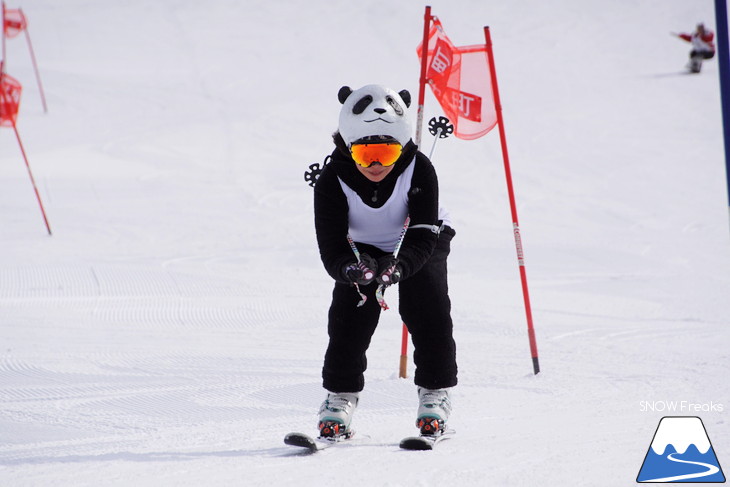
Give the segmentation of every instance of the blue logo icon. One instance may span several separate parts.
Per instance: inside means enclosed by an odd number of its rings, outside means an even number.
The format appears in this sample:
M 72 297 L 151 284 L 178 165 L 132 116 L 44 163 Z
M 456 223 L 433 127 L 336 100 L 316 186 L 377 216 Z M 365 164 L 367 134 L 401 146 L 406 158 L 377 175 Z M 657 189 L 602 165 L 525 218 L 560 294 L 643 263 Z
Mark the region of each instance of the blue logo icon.
M 724 483 L 726 480 L 701 419 L 697 417 L 663 417 L 660 421 L 639 473 L 636 480 L 640 483 L 645 482 L 658 483 L 671 482 L 682 483 L 687 482 Z

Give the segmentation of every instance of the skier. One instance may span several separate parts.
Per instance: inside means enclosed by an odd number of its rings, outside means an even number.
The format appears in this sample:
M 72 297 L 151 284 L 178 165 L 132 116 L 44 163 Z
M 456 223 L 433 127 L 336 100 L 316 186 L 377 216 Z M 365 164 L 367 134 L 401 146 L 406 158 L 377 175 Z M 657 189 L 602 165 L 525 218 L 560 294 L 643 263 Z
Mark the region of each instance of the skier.
M 699 73 L 701 69 L 702 61 L 713 58 L 715 54 L 715 47 L 713 43 L 714 34 L 711 30 L 706 28 L 703 23 L 698 23 L 695 31 L 691 34 L 686 33 L 674 34 L 675 36 L 692 44 L 692 48 L 689 54 L 690 60 L 687 66 L 691 73 Z
M 315 184 L 314 210 L 317 241 L 324 267 L 335 282 L 328 318 L 329 344 L 325 354 L 322 375 L 327 395 L 319 411 L 320 437 L 349 437 L 351 420 L 364 386 L 364 373 L 367 364 L 366 353 L 383 307 L 375 292 L 399 282 L 399 312 L 411 334 L 414 345 L 415 377 L 419 399 L 416 423 L 424 434 L 438 434 L 443 431 L 451 411 L 449 389 L 457 384 L 456 346 L 453 338 L 447 282 L 447 258 L 454 232 L 445 212 L 439 208 L 438 182 L 433 166 L 411 139 L 412 125 L 407 112 L 411 99 L 408 90 L 396 91 L 379 85 L 367 85 L 355 91 L 345 86 L 340 89 L 338 99 L 342 103 L 338 131 L 333 134 L 335 148 Z M 404 233 L 407 216 L 411 223 Z

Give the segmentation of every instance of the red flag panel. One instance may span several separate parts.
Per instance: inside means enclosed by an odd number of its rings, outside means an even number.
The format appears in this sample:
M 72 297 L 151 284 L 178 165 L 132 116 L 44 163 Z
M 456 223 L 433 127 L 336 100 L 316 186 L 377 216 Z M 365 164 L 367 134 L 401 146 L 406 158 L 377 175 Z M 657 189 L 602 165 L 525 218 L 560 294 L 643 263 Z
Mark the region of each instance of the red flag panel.
M 488 133 L 497 123 L 496 109 L 493 97 L 486 45 L 456 47 L 446 35 L 439 20 L 434 18 L 429 34 L 427 54 L 427 81 L 445 113 L 455 126 L 455 136 L 462 139 L 475 139 Z M 419 45 L 417 51 L 420 59 L 423 51 L 422 45 Z
M 0 74 L 0 126 L 5 126 L 9 127 L 14 126 L 17 119 L 18 112 L 22 88 L 20 83 L 15 79 L 5 74 Z
M 21 9 L 4 9 L 4 24 L 3 29 L 7 38 L 15 37 L 27 27 L 27 21 Z

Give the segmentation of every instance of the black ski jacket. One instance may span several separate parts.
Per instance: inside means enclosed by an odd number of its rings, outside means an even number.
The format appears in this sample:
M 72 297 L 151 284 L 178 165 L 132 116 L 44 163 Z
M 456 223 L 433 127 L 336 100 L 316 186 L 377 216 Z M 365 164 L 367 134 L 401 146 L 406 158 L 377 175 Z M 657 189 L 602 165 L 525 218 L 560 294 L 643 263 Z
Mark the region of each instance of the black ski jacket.
M 325 268 L 331 277 L 337 281 L 345 283 L 344 267 L 357 260 L 347 240 L 348 228 L 348 205 L 347 198 L 339 184 L 338 177 L 359 195 L 365 204 L 374 208 L 380 208 L 391 196 L 397 179 L 410 164 L 415 164 L 411 185 L 408 194 L 408 213 L 410 217 L 410 226 L 419 225 L 439 226 L 438 180 L 433 166 L 428 158 L 418 150 L 417 146 L 411 141 L 405 146 L 402 154 L 392 170 L 383 181 L 376 183 L 370 181 L 356 169 L 356 165 L 339 133 L 335 133 L 334 138 L 336 147 L 332 154 L 330 163 L 325 166 L 316 182 L 314 190 L 314 206 L 316 234 L 321 258 Z M 402 281 L 418 271 L 430 257 L 436 245 L 438 235 L 428 228 L 408 228 L 398 255 Z M 359 251 L 377 258 L 387 254 L 374 246 L 356 242 Z

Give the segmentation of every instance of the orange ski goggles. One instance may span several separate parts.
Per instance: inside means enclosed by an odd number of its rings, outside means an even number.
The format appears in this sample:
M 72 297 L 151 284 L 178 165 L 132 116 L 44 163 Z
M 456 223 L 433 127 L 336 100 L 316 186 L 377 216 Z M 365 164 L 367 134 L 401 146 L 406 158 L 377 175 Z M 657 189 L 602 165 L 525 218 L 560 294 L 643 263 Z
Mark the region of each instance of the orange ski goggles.
M 360 144 L 353 144 L 350 149 L 353 160 L 359 165 L 366 168 L 377 162 L 386 167 L 393 165 L 398 160 L 402 153 L 403 147 L 398 143 L 362 143 Z

